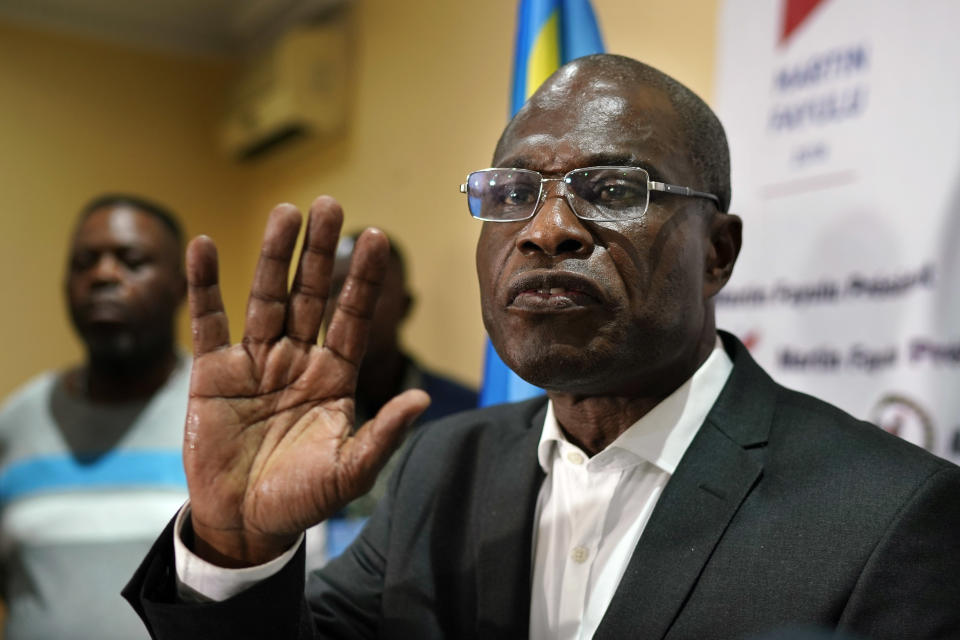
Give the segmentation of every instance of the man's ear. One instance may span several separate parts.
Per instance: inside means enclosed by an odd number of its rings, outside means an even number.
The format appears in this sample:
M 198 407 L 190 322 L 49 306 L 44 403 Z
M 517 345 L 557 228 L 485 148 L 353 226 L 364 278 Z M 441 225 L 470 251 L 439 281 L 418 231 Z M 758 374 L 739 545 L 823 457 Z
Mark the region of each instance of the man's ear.
M 708 222 L 709 232 L 705 263 L 704 292 L 706 298 L 711 298 L 719 292 L 731 277 L 734 265 L 741 249 L 742 239 L 742 222 L 738 215 L 726 213 L 715 213 Z

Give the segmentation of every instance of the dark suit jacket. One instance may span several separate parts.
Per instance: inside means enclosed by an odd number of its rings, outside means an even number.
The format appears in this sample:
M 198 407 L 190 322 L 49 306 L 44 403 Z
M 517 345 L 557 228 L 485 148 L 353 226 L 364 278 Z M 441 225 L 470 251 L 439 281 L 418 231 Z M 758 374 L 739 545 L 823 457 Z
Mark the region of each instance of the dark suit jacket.
M 662 494 L 595 637 L 688 640 L 739 638 L 795 625 L 837 628 L 870 639 L 960 638 L 960 469 L 822 402 L 776 385 L 731 335 L 722 336 L 735 364 L 731 377 Z M 535 455 L 546 404 L 538 400 L 458 414 L 423 430 L 392 478 L 389 492 L 352 548 L 312 578 L 302 598 L 302 561 L 292 563 L 276 576 L 223 603 L 175 604 L 170 531 L 164 533 L 124 593 L 158 637 L 175 639 L 259 637 L 515 638 L 527 635 L 531 584 L 531 545 L 535 504 L 543 476 Z

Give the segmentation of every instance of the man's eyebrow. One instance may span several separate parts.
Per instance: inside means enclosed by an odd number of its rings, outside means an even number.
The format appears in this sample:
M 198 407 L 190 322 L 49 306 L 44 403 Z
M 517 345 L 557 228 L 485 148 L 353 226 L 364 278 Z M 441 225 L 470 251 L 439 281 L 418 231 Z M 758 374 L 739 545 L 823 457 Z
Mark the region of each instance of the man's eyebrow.
M 659 171 L 651 164 L 635 154 L 602 153 L 585 157 L 579 168 L 593 166 L 624 166 L 641 168 L 647 170 L 651 180 L 662 181 Z M 499 165 L 505 167 L 542 171 L 542 165 L 528 158 L 518 157 Z
M 587 157 L 585 166 L 631 166 L 635 167 L 648 168 L 646 163 L 636 155 L 632 154 L 605 154 L 598 154 Z
M 661 179 L 659 172 L 656 167 L 649 162 L 634 154 L 598 154 L 587 158 L 587 163 L 583 166 L 622 166 L 642 168 L 648 172 L 651 180 L 660 181 Z
M 497 165 L 496 166 L 504 168 L 526 169 L 530 170 L 539 171 L 537 164 L 529 159 L 521 158 L 517 158 Z

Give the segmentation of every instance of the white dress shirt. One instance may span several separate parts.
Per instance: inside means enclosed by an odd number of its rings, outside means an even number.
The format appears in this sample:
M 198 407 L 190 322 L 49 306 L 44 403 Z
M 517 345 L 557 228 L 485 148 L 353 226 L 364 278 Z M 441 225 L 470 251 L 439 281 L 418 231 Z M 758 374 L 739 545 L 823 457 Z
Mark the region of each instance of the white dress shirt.
M 566 440 L 554 416 L 552 403 L 548 403 L 547 412 L 538 450 L 538 459 L 547 476 L 539 493 L 533 542 L 533 585 L 531 599 L 530 638 L 591 638 L 617 587 L 633 551 L 663 489 L 721 391 L 733 366 L 718 340 L 715 349 L 693 376 L 592 459 Z M 225 569 L 203 561 L 182 543 L 180 533 L 189 510 L 189 503 L 179 513 L 175 528 L 174 545 L 179 597 L 189 601 L 224 600 L 279 571 L 293 556 L 300 540 L 283 555 L 263 565 L 241 569 Z
M 538 499 L 533 544 L 533 577 L 531 598 L 530 639 L 587 639 L 593 636 L 608 606 L 661 493 L 719 395 L 733 367 L 718 338 L 715 350 L 691 378 L 625 431 L 614 442 L 591 458 L 566 439 L 554 416 L 552 401 L 548 406 L 538 450 L 539 463 L 546 474 Z

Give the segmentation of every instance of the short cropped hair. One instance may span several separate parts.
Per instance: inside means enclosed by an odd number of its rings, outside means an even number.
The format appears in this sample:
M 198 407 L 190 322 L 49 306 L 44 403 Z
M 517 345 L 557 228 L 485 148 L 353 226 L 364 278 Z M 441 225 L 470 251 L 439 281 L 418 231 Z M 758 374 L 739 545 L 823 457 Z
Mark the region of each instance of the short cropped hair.
M 168 208 L 154 201 L 140 196 L 123 193 L 105 193 L 92 198 L 81 210 L 78 220 L 78 225 L 83 223 L 94 211 L 104 208 L 113 208 L 121 206 L 128 206 L 153 217 L 157 220 L 169 231 L 181 253 L 184 245 L 184 235 L 182 227 L 176 215 Z
M 702 180 L 702 184 L 689 186 L 712 193 L 719 198 L 718 208 L 724 212 L 728 211 L 731 195 L 729 147 L 722 124 L 709 106 L 691 90 L 673 78 L 649 65 L 627 57 L 609 54 L 595 54 L 576 59 L 570 63 L 592 74 L 620 82 L 624 85 L 636 84 L 653 88 L 662 91 L 670 102 L 682 126 L 691 159 Z M 510 126 L 509 124 L 497 145 L 498 151 Z

